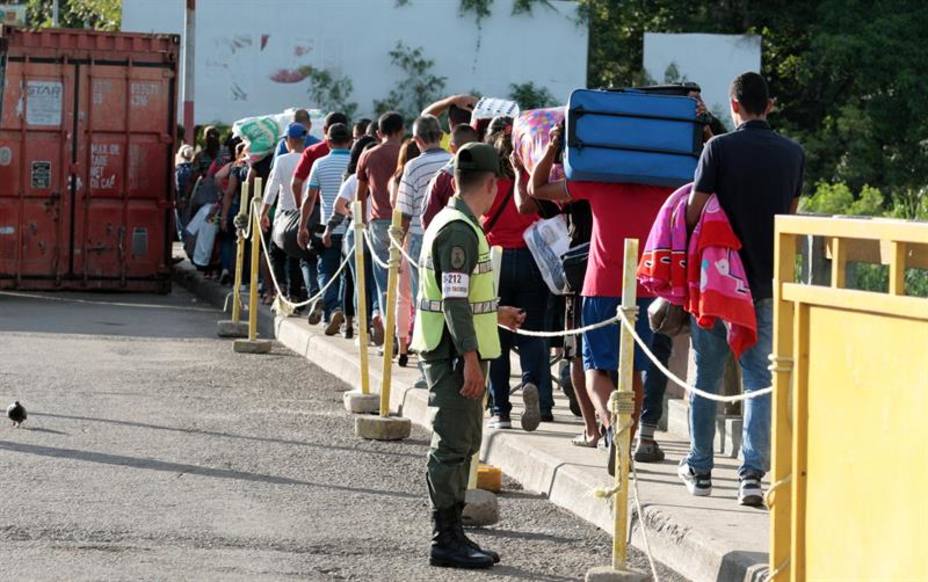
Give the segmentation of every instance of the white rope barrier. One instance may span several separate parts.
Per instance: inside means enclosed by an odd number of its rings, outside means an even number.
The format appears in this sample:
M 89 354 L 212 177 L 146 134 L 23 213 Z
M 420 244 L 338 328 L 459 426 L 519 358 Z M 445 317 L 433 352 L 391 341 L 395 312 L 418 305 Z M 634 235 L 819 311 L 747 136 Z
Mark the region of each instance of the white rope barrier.
M 727 396 L 723 396 L 707 392 L 688 384 L 674 374 L 651 352 L 649 348 L 636 332 L 633 325 L 626 314 L 620 309 L 618 312 L 618 317 L 627 330 L 631 333 L 635 341 L 641 348 L 644 353 L 666 377 L 689 393 L 695 394 L 712 401 L 729 403 L 747 400 L 771 394 L 773 390 L 772 386 L 737 395 Z
M 252 227 L 254 223 L 253 214 L 254 211 L 259 208 L 257 199 L 253 199 L 252 204 L 248 205 L 247 209 L 240 209 L 236 217 L 237 218 L 242 217 L 246 220 L 247 227 L 239 229 L 239 233 L 243 238 L 243 240 L 249 240 L 251 236 Z
M 729 396 L 723 396 L 707 392 L 688 384 L 670 371 L 654 354 L 634 329 L 634 325 L 628 320 L 628 316 L 619 308 L 615 317 L 593 324 L 579 328 L 559 331 L 539 331 L 519 329 L 515 329 L 499 324 L 499 327 L 516 334 L 530 337 L 553 338 L 578 335 L 606 327 L 621 322 L 632 335 L 635 341 L 645 354 L 666 377 L 689 393 L 695 394 L 712 401 L 729 403 L 747 400 L 771 394 L 773 390 L 772 386 L 742 394 Z M 407 262 L 417 268 L 416 264 L 391 233 L 390 236 L 391 244 L 400 250 Z M 387 264 L 381 262 L 376 256 L 369 236 L 365 236 L 374 259 L 382 268 L 388 268 Z
M 634 500 L 645 548 L 645 552 L 650 568 L 654 582 L 659 582 L 658 572 L 653 558 L 642 508 L 640 501 L 636 464 L 631 462 L 633 479 L 632 478 L 633 487 L 632 491 L 634 495 Z
M 582 334 L 612 325 L 618 323 L 619 319 L 618 316 L 593 324 L 583 327 L 574 329 L 559 331 L 538 331 L 519 329 L 515 329 L 499 324 L 501 328 L 516 334 L 530 337 L 551 338 Z
M 398 240 L 394 237 L 392 233 L 389 233 L 391 243 L 394 247 L 398 249 L 403 257 L 411 267 L 417 271 L 420 269 L 416 261 L 408 254 L 406 250 Z
M 786 559 L 773 570 L 769 572 L 763 582 L 770 582 L 776 578 L 780 574 L 786 571 L 790 564 L 789 559 Z
M 372 261 L 376 264 L 381 268 L 385 269 L 389 269 L 390 265 L 380 259 L 375 251 L 373 244 L 373 241 L 368 229 L 364 229 L 363 232 L 366 243 L 370 251 Z
M 273 283 L 277 293 L 277 301 L 287 306 L 291 309 L 295 309 L 318 302 L 332 285 L 337 282 L 342 272 L 348 264 L 353 259 L 354 245 L 347 255 L 329 281 L 316 295 L 301 302 L 293 302 L 286 298 L 281 288 L 274 272 L 266 242 L 261 233 L 256 233 L 260 240 L 262 249 L 271 277 Z M 255 206 L 259 203 L 255 200 Z

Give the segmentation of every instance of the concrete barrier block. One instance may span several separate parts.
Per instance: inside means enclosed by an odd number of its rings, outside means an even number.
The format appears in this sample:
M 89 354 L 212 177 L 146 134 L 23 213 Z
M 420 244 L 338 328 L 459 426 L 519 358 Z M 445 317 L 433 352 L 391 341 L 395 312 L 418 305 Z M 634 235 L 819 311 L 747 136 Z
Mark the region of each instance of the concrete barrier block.
M 343 393 L 343 401 L 346 411 L 353 414 L 373 414 L 379 412 L 380 398 L 378 394 L 365 394 L 358 390 L 354 390 Z
M 493 525 L 499 521 L 499 510 L 497 497 L 494 493 L 481 489 L 471 489 L 466 492 L 465 499 L 465 506 L 462 515 L 462 520 L 464 525 L 473 526 L 482 526 Z
M 272 342 L 269 340 L 263 340 L 259 339 L 255 340 L 241 339 L 235 340 L 233 347 L 236 353 L 259 354 L 265 354 L 270 353 L 272 346 Z
M 585 582 L 646 582 L 650 579 L 650 575 L 644 573 L 636 570 L 616 570 L 609 566 L 596 567 L 589 570 L 585 577 Z
M 248 323 L 241 321 L 237 322 L 230 320 L 225 320 L 217 322 L 217 336 L 225 338 L 247 338 L 248 334 Z
M 355 417 L 355 435 L 370 440 L 389 441 L 402 440 L 409 437 L 411 430 L 411 423 L 410 419 L 401 417 L 361 416 Z

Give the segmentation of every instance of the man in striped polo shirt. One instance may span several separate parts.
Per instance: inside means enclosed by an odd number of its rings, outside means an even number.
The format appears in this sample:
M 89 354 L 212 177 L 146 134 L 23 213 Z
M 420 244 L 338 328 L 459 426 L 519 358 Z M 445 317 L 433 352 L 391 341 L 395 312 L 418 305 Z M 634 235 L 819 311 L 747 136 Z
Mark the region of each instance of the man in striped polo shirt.
M 301 210 L 299 241 L 302 246 L 310 243 L 310 216 L 318 200 L 321 208 L 320 223 L 327 226 L 320 245 L 318 241 L 312 245 L 317 248 L 319 260 L 319 284 L 322 289 L 332 281 L 340 264 L 342 240 L 346 228 L 342 223 L 343 216 L 333 212 L 344 174 L 350 159 L 351 132 L 345 123 L 336 123 L 328 128 L 326 139 L 330 153 L 314 162 L 310 173 L 308 184 L 308 193 L 304 198 Z M 341 302 L 342 293 L 341 282 L 330 284 L 322 296 L 324 321 L 326 325 L 325 334 L 330 336 L 337 334 L 344 319 Z
M 417 261 L 421 250 L 423 231 L 420 214 L 423 200 L 428 193 L 429 183 L 436 173 L 452 159 L 450 154 L 440 147 L 442 132 L 438 119 L 432 115 L 425 115 L 416 119 L 413 125 L 413 136 L 422 154 L 406 163 L 397 193 L 397 207 L 403 212 L 403 228 L 407 232 L 405 246 L 410 256 Z M 410 280 L 413 297 L 418 289 L 418 270 L 410 269 Z

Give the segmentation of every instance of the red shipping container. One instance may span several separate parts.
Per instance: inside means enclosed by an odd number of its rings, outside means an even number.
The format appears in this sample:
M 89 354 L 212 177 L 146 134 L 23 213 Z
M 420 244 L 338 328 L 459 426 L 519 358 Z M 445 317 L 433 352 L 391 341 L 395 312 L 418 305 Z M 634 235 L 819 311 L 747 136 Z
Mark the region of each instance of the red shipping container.
M 70 289 L 167 292 L 170 288 L 171 229 L 173 222 L 173 149 L 176 132 L 176 87 L 179 45 L 178 35 L 149 35 L 62 29 L 33 31 L 2 26 L 0 33 L 3 90 L 0 113 L 0 288 L 33 289 Z

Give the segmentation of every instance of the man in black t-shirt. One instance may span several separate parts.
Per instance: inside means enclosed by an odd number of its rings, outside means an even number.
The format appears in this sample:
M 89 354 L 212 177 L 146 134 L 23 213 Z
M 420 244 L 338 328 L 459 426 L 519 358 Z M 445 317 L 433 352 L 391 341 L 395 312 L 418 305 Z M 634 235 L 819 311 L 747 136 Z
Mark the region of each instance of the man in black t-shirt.
M 803 179 L 804 153 L 800 145 L 772 131 L 766 119 L 773 106 L 765 80 L 758 73 L 748 72 L 737 77 L 731 84 L 731 114 L 737 130 L 710 140 L 703 150 L 695 175 L 695 183 L 687 205 L 687 225 L 691 230 L 697 223 L 708 199 L 714 192 L 742 245 L 740 253 L 754 300 L 757 319 L 757 343 L 739 357 L 745 393 L 769 387 L 773 378 L 767 368 L 772 346 L 773 306 L 774 218 L 777 214 L 790 214 L 796 212 Z M 742 443 L 743 462 L 739 470 L 739 503 L 759 507 L 764 502 L 760 481 L 769 468 L 771 411 L 769 394 L 745 401 Z M 694 395 L 690 407 L 691 450 L 677 471 L 692 495 L 710 495 L 717 403 Z M 717 392 L 729 353 L 725 328 L 720 320 L 709 330 L 701 329 L 694 321 L 691 326 L 692 343 L 696 356 L 696 387 L 709 392 Z

